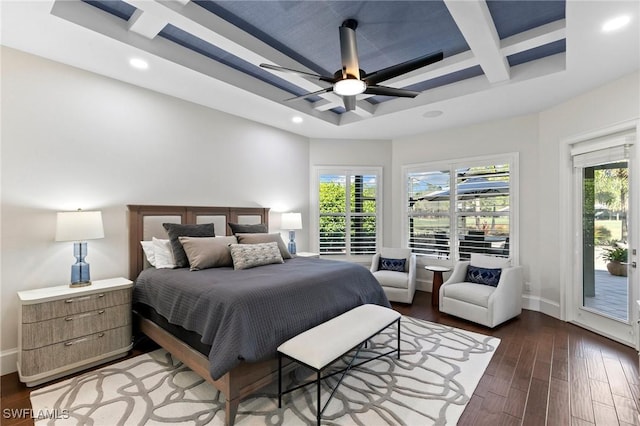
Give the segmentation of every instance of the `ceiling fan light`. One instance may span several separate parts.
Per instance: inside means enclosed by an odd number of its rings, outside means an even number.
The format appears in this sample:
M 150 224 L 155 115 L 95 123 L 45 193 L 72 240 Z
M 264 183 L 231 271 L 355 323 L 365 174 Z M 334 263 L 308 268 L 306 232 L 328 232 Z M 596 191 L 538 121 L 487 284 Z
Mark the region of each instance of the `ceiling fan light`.
M 366 89 L 366 83 L 361 80 L 353 78 L 341 80 L 334 84 L 333 91 L 337 94 L 341 96 L 352 96 L 357 95 L 363 93 Z

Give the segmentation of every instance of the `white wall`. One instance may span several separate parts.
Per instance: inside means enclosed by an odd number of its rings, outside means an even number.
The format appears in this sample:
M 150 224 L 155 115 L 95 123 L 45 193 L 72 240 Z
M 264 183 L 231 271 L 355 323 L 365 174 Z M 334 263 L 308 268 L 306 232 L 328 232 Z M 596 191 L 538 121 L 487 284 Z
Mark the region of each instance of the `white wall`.
M 520 255 L 521 263 L 524 267 L 526 280 L 530 279 L 529 269 L 536 267 L 537 260 L 533 254 L 536 250 L 537 242 L 533 224 L 538 220 L 535 210 L 538 202 L 538 190 L 535 181 L 539 165 L 537 149 L 538 133 L 538 120 L 536 114 L 504 120 L 484 123 L 472 126 L 396 139 L 393 142 L 393 193 L 392 228 L 393 242 L 395 246 L 403 246 L 405 242 L 401 240 L 403 233 L 401 228 L 403 220 L 402 216 L 407 209 L 403 204 L 403 193 L 406 189 L 405 184 L 402 180 L 402 167 L 406 165 L 488 155 L 498 155 L 513 152 L 519 152 L 520 188 L 520 222 L 528 225 L 521 227 L 520 238 Z M 418 268 L 418 287 L 431 291 L 432 274 Z M 452 262 L 442 262 L 451 266 Z M 419 260 L 419 264 L 423 266 L 423 261 Z
M 559 260 L 562 243 L 560 226 L 561 206 L 559 177 L 561 164 L 559 156 L 561 141 L 566 138 L 598 129 L 620 122 L 640 118 L 640 74 L 633 73 L 540 113 L 438 132 L 424 134 L 393 140 L 393 187 L 392 232 L 394 245 L 402 246 L 401 235 L 402 196 L 403 186 L 401 170 L 403 165 L 442 160 L 512 152 L 519 152 L 520 173 L 520 194 L 519 198 L 520 222 L 520 264 L 524 266 L 526 281 L 530 282 L 531 292 L 527 297 L 528 307 L 559 318 L 561 313 L 561 293 L 563 289 L 563 266 Z M 419 270 L 420 288 L 430 289 L 431 275 Z
M 92 280 L 128 274 L 126 204 L 174 204 L 228 206 L 263 206 L 272 208 L 271 231 L 279 231 L 279 211 L 299 211 L 308 216 L 309 142 L 306 138 L 53 62 L 2 47 L 2 174 L 1 347 L 3 358 L 2 374 L 16 369 L 12 351 L 17 345 L 18 313 L 16 291 L 65 284 L 70 279 L 70 266 L 74 262 L 71 243 L 54 243 L 56 211 L 80 209 L 102 209 L 106 238 L 88 242 Z M 297 234 L 298 249 L 306 251 L 308 239 L 304 231 Z
M 392 168 L 392 155 L 391 140 L 359 140 L 337 139 L 310 139 L 310 146 L 309 162 L 310 168 L 317 166 L 347 165 L 352 166 L 379 166 L 383 168 L 383 183 L 382 187 L 383 207 L 383 245 L 389 245 L 392 241 L 391 229 L 392 207 L 391 199 L 392 187 L 392 177 L 395 172 Z
M 537 180 L 541 189 L 539 214 L 544 217 L 537 230 L 540 240 L 544 242 L 535 255 L 544 267 L 537 270 L 537 280 L 540 284 L 539 293 L 542 300 L 560 301 L 563 288 L 570 276 L 563 273 L 559 255 L 562 249 L 561 206 L 567 202 L 561 199 L 560 176 L 561 167 L 569 167 L 568 163 L 561 164 L 560 154 L 562 141 L 567 138 L 604 128 L 620 122 L 640 118 L 640 73 L 633 73 L 540 113 L 539 156 L 545 160 L 538 171 Z M 640 168 L 637 163 L 631 176 L 639 176 Z M 635 240 L 640 241 L 637 228 Z

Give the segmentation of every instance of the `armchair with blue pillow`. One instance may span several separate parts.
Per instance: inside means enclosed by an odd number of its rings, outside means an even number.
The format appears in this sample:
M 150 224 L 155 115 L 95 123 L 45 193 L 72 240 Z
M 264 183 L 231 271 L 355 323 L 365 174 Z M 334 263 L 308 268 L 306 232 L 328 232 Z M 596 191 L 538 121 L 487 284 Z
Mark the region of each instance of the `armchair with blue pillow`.
M 521 266 L 510 266 L 510 260 L 505 258 L 472 253 L 470 261 L 461 261 L 456 264 L 452 273 L 448 280 L 441 285 L 439 307 L 440 311 L 449 314 L 492 328 L 520 314 L 522 310 L 523 277 Z
M 379 253 L 375 254 L 372 261 L 370 270 L 382 287 L 389 300 L 391 301 L 411 304 L 414 298 L 416 283 L 416 255 L 412 253 L 410 249 L 394 248 L 381 248 Z

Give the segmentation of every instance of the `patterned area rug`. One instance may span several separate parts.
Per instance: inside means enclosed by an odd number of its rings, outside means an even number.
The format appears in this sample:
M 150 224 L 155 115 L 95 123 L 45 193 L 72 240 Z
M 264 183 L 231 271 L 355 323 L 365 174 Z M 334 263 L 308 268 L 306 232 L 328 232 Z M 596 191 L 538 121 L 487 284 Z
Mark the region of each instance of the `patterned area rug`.
M 401 321 L 401 360 L 396 359 L 395 354 L 367 363 L 348 374 L 336 392 L 323 416 L 323 424 L 338 425 L 455 425 L 462 413 L 500 341 L 496 338 L 404 316 Z M 37 425 L 91 424 L 97 426 L 106 425 L 153 425 L 171 423 L 199 425 L 224 425 L 224 404 L 219 392 L 161 349 L 31 392 L 33 412 L 56 413 L 58 419 L 36 421 Z M 311 385 L 283 396 L 283 409 L 277 409 L 277 382 L 261 392 L 241 402 L 236 420 L 236 425 L 296 425 L 315 424 L 315 386 Z M 359 353 L 361 358 L 386 348 L 395 348 L 397 328 L 392 326 L 373 339 L 373 343 Z M 297 369 L 287 377 L 288 384 L 302 383 L 309 378 L 309 370 Z M 339 374 L 323 381 L 323 405 L 337 380 Z

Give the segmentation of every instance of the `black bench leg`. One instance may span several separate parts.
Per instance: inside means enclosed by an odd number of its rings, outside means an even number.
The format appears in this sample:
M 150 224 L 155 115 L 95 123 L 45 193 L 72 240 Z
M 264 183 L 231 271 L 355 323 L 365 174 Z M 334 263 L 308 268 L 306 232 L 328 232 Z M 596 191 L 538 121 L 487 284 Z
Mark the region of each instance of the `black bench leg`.
M 397 321 L 397 359 L 400 359 L 400 343 L 401 339 L 400 330 L 400 317 Z
M 317 373 L 317 426 L 321 426 L 321 373 L 319 370 Z
M 279 354 L 278 357 L 278 408 L 281 408 L 282 392 L 282 375 L 281 377 L 282 369 L 282 355 Z

